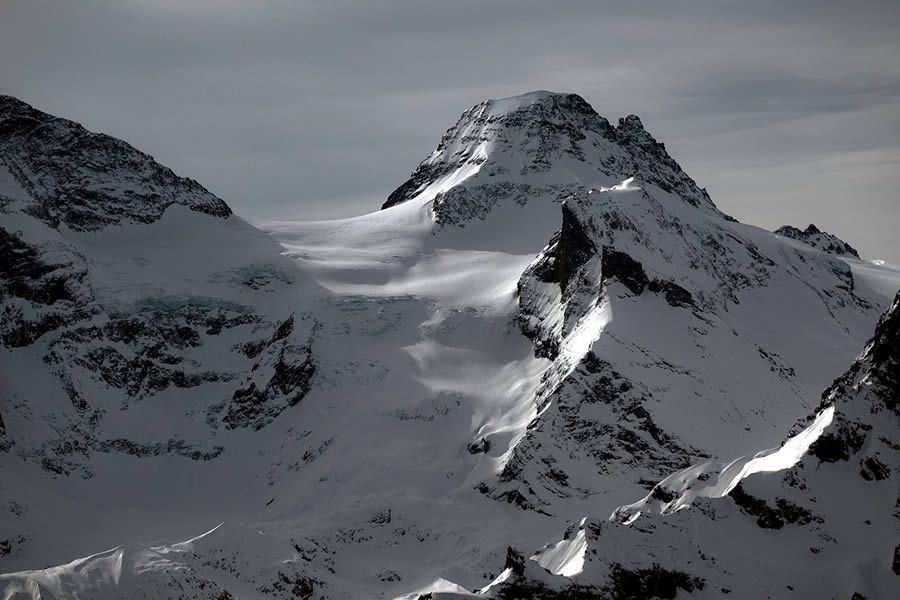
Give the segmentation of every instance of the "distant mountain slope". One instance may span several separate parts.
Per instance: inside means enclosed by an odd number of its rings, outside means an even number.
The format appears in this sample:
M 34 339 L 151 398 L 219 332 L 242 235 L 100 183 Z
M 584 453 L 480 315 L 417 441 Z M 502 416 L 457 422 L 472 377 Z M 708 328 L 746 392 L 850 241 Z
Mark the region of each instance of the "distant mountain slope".
M 804 231 L 797 228 L 787 225 L 778 228 L 774 233 L 803 242 L 822 251 L 841 256 L 851 256 L 856 258 L 860 258 L 857 250 L 836 236 L 829 233 L 820 231 L 815 225 L 811 224 Z
M 138 196 L 119 196 L 105 181 L 144 182 L 143 173 L 163 169 L 150 160 L 110 162 L 106 143 L 97 145 L 98 172 L 70 172 L 66 151 L 46 154 L 62 189 L 106 189 L 102 203 L 75 199 L 71 226 L 67 202 L 48 203 L 35 196 L 20 169 L 0 169 L 4 262 L 0 263 L 0 571 L 0 596 L 106 598 L 178 595 L 189 598 L 393 598 L 445 593 L 515 597 L 514 583 L 570 593 L 572 583 L 613 598 L 652 593 L 639 582 L 656 580 L 663 596 L 718 585 L 754 598 L 760 568 L 726 540 L 747 538 L 750 551 L 762 548 L 770 534 L 726 498 L 698 499 L 691 509 L 614 524 L 602 519 L 635 500 L 650 513 L 698 484 L 674 485 L 673 473 L 725 474 L 722 463 L 779 445 L 790 425 L 817 413 L 820 392 L 857 356 L 900 285 L 900 274 L 888 267 L 835 256 L 726 217 L 633 116 L 613 127 L 577 95 L 536 92 L 474 106 L 379 212 L 337 221 L 266 224 L 264 233 L 231 216 L 195 209 L 180 179 Z M 64 147 L 70 130 L 53 126 L 13 140 L 13 156 L 29 156 L 20 146 Z M 753 486 L 759 473 L 741 482 L 741 489 L 786 516 L 775 497 L 809 504 L 782 491 L 772 498 Z M 715 561 L 749 565 L 727 575 Z M 711 522 L 707 504 L 725 516 Z M 59 223 L 34 208 L 47 205 Z

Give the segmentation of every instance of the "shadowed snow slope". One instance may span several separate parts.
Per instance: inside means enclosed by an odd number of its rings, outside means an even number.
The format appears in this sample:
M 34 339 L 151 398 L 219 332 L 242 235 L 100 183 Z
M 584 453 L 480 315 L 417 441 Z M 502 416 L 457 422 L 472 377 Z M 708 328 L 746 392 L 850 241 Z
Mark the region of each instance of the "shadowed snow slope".
M 852 362 L 900 284 L 897 269 L 828 253 L 726 217 L 632 115 L 613 126 L 576 95 L 537 92 L 473 106 L 378 212 L 340 221 L 266 223 L 263 233 L 224 211 L 205 210 L 208 192 L 155 174 L 163 169 L 144 154 L 108 163 L 108 142 L 76 146 L 79 153 L 96 147 L 102 175 L 87 167 L 72 174 L 69 145 L 91 133 L 21 120 L 33 110 L 8 101 L 2 107 L 18 125 L 0 130 L 0 243 L 4 249 L 0 286 L 0 359 L 0 571 L 0 598 L 24 597 L 375 598 L 514 593 L 515 587 L 619 586 L 624 593 L 649 576 L 687 591 L 714 580 L 756 591 L 754 571 L 702 559 L 703 571 L 686 568 L 698 545 L 689 528 L 715 504 L 727 517 L 708 526 L 711 544 L 748 534 L 760 553 L 770 538 L 727 499 L 808 449 L 798 442 L 764 458 L 753 454 L 780 445 L 790 424 L 819 413 L 818 394 Z M 93 216 L 74 225 L 66 202 L 51 206 L 31 181 L 48 165 L 70 205 Z M 605 515 L 650 493 L 628 516 L 665 511 L 656 495 L 666 494 L 669 508 L 700 507 L 636 520 L 629 526 L 584 517 Z M 818 445 L 841 420 L 839 409 L 830 423 L 810 422 Z M 131 193 L 119 197 L 104 181 L 129 181 Z M 669 569 L 653 574 L 653 564 L 676 556 Z M 716 474 L 715 494 L 696 481 Z M 723 547 L 723 562 L 747 556 Z

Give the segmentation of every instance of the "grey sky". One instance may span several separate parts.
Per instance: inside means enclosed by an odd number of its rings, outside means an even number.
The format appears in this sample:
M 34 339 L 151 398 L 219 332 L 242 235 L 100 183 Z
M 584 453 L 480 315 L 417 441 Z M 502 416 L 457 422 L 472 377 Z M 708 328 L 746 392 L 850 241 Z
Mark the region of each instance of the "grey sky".
M 251 220 L 336 218 L 375 210 L 429 152 L 462 111 L 481 100 L 539 89 L 578 92 L 610 121 L 634 112 L 723 210 L 742 220 L 771 229 L 787 222 L 801 227 L 811 222 L 846 239 L 867 257 L 900 262 L 900 5 L 896 2 L 697 2 L 397 1 L 77 0 L 0 0 L 0 89 L 40 108 L 128 141 L 182 174 L 195 178 Z

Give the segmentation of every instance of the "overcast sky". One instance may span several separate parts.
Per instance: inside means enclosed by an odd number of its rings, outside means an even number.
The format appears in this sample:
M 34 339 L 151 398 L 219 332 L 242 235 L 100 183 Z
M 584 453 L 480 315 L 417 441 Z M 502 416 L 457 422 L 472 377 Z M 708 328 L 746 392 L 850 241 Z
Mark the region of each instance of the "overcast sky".
M 0 91 L 129 142 L 180 173 L 198 180 L 249 220 L 345 217 L 375 210 L 433 148 L 463 110 L 480 101 L 540 89 L 579 93 L 610 121 L 633 112 L 726 213 L 769 229 L 788 223 L 804 227 L 811 222 L 844 238 L 866 257 L 900 260 L 900 1 L 802 2 L 647 2 L 354 0 L 0 0 Z

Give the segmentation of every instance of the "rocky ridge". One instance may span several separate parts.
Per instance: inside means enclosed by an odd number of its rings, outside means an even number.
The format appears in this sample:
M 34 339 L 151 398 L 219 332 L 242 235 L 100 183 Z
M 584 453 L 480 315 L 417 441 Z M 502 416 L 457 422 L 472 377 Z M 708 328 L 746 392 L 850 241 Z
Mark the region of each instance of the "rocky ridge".
M 75 231 L 93 231 L 114 224 L 155 222 L 171 204 L 185 205 L 192 210 L 218 217 L 228 217 L 232 212 L 227 205 L 195 181 L 180 177 L 125 142 L 103 134 L 93 133 L 76 123 L 44 113 L 13 97 L 0 95 L 0 159 L 27 193 L 30 199 L 23 206 L 8 196 L 0 196 L 0 210 L 18 210 L 35 217 L 55 228 L 62 224 Z
M 774 231 L 775 233 L 786 237 L 800 241 L 825 252 L 840 256 L 850 256 L 859 259 L 860 257 L 856 249 L 833 234 L 820 231 L 815 225 L 811 224 L 804 230 L 788 225 L 783 226 Z

